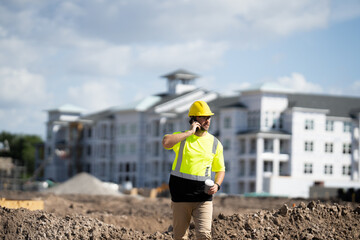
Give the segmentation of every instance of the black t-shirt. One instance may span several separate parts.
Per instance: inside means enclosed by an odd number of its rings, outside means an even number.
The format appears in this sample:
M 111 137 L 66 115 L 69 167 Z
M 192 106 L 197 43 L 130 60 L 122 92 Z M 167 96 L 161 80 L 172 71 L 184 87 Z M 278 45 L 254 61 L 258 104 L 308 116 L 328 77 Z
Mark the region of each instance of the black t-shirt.
M 209 195 L 204 192 L 205 186 L 205 185 L 204 181 L 202 181 L 190 180 L 171 175 L 170 174 L 169 186 L 170 190 L 171 198 L 173 202 L 195 202 L 212 201 L 212 195 Z

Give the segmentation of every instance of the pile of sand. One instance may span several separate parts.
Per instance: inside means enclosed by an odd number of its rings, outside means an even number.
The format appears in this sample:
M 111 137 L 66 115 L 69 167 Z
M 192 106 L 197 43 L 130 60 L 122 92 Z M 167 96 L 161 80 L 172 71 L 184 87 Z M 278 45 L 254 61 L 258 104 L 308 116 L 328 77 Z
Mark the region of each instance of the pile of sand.
M 60 194 L 77 194 L 98 195 L 104 195 L 121 196 L 122 194 L 116 189 L 112 187 L 107 183 L 105 183 L 93 176 L 87 173 L 83 172 L 78 174 L 71 178 L 67 181 L 61 184 L 55 186 L 45 191 L 49 193 Z

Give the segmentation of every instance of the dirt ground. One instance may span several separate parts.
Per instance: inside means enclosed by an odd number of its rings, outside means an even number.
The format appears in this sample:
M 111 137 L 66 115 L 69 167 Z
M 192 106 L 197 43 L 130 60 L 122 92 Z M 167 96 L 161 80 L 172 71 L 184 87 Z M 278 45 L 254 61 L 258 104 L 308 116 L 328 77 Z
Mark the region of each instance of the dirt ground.
M 31 192 L 0 192 L 0 198 L 15 199 L 42 199 L 45 203 L 45 209 L 41 211 L 31 211 L 24 209 L 12 209 L 0 208 L 0 239 L 172 239 L 170 199 L 166 198 L 151 199 L 138 196 L 114 196 L 80 195 L 71 194 L 60 195 Z M 214 196 L 213 239 L 302 239 L 307 240 L 314 239 L 360 239 L 360 207 L 359 203 L 313 201 L 301 199 L 275 198 L 250 198 L 230 196 Z M 195 239 L 193 224 L 191 224 L 189 238 Z

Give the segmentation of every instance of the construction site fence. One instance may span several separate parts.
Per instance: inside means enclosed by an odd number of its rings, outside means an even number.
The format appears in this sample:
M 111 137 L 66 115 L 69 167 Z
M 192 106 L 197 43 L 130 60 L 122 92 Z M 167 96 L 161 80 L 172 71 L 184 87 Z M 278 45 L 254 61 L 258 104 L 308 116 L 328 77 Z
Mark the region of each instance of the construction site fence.
M 0 190 L 12 190 L 16 191 L 23 190 L 24 180 L 20 179 L 6 178 L 0 178 Z

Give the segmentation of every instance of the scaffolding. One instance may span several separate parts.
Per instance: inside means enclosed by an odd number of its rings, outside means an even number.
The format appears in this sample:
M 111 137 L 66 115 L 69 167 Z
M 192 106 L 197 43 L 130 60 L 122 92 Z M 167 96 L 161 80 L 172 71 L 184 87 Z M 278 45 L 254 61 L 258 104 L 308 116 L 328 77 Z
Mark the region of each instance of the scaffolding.
M 3 190 L 22 190 L 22 187 L 24 183 L 24 181 L 22 178 L 26 170 L 24 166 L 17 166 L 14 162 L 12 158 L 8 157 L 0 157 L 0 191 Z

